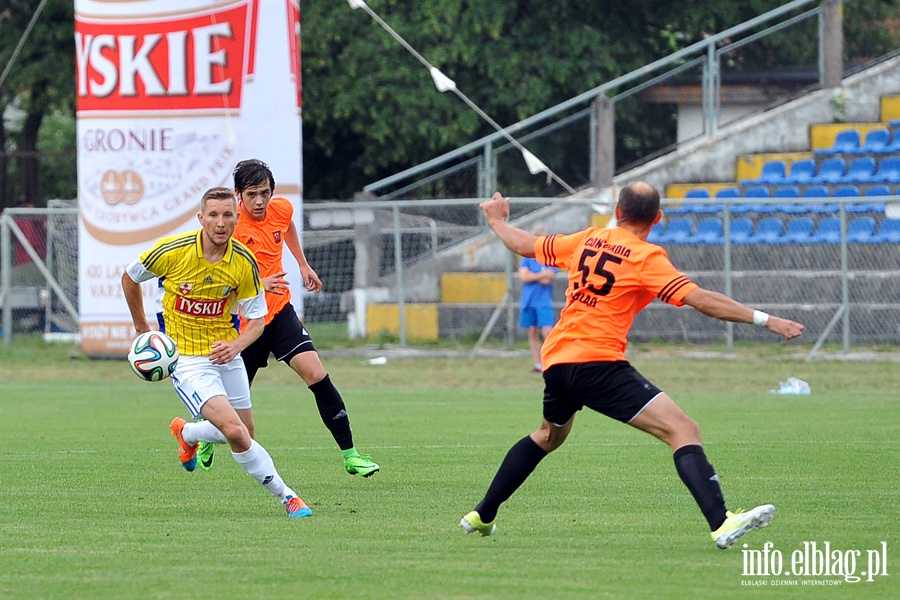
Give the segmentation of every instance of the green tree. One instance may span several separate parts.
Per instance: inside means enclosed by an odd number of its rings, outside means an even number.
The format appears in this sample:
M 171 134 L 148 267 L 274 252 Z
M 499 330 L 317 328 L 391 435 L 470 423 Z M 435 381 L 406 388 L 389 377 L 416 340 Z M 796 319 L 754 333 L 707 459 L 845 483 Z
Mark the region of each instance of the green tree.
M 557 1 L 435 0 L 428 2 L 380 0 L 368 4 L 432 64 L 457 83 L 458 88 L 501 125 L 511 124 L 712 35 L 783 5 L 783 0 L 664 1 L 570 0 Z M 305 193 L 307 198 L 346 198 L 369 182 L 420 163 L 494 131 L 452 94 L 437 92 L 426 70 L 362 10 L 351 10 L 345 1 L 306 3 L 303 10 L 304 144 Z M 617 108 L 617 162 L 624 165 L 674 141 L 674 110 L 625 102 Z M 887 34 L 884 21 L 899 14 L 899 0 L 851 0 L 845 8 L 848 57 L 876 56 L 896 47 L 898 39 Z M 798 64 L 816 65 L 815 20 L 805 32 L 786 33 L 729 54 L 730 69 L 748 71 Z
M 22 195 L 39 203 L 47 199 L 44 187 L 57 193 L 66 188 L 49 181 L 42 185 L 46 177 L 75 180 L 74 127 L 67 128 L 68 135 L 62 140 L 48 132 L 44 139 L 57 139 L 53 149 L 69 157 L 62 170 L 42 171 L 40 161 L 42 130 L 47 116 L 55 113 L 59 116 L 51 121 L 52 126 L 71 121 L 74 114 L 74 82 L 75 62 L 73 41 L 74 21 L 74 5 L 72 0 L 49 0 L 44 7 L 12 67 L 0 91 L 0 114 L 14 115 L 13 126 L 8 129 L 0 120 L 0 207 L 11 204 L 15 197 Z M 7 0 L 0 12 L 0 64 L 4 68 L 13 58 L 13 52 L 40 4 L 40 0 Z M 75 189 L 69 186 L 70 194 Z

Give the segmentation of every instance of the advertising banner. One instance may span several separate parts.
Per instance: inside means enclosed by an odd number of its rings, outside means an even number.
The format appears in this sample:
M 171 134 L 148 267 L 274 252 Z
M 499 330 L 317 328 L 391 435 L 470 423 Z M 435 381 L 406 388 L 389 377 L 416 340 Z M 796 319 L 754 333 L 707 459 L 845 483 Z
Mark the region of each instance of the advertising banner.
M 294 202 L 297 231 L 302 231 L 301 99 L 300 56 L 300 0 L 75 0 L 75 25 L 78 156 L 79 280 L 82 349 L 88 356 L 122 356 L 135 335 L 119 281 L 126 265 L 161 237 L 198 229 L 199 199 L 206 189 L 217 186 L 232 187 L 231 170 L 239 160 L 254 158 L 265 161 L 275 174 L 276 192 Z M 144 283 L 145 306 L 154 324 L 156 281 Z M 299 270 L 289 254 L 285 263 L 289 281 L 300 282 Z M 296 285 L 293 296 L 295 304 L 302 301 L 302 286 Z

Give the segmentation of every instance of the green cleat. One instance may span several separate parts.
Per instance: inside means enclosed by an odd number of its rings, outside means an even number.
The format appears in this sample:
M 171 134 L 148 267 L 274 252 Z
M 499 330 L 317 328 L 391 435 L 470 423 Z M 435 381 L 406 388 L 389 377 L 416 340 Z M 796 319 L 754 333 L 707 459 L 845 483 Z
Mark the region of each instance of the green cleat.
M 496 525 L 494 521 L 486 524 L 482 522 L 480 515 L 477 511 L 471 511 L 462 518 L 459 525 L 464 529 L 467 534 L 477 532 L 486 537 L 493 535 L 496 531 Z
M 198 442 L 197 455 L 198 462 L 201 469 L 208 472 L 211 470 L 213 463 L 215 448 L 215 444 L 209 442 L 202 441 Z
M 358 454 L 345 458 L 344 465 L 347 472 L 352 475 L 361 475 L 366 478 L 380 471 L 380 466 L 371 460 L 371 456 L 361 454 Z
M 775 506 L 766 504 L 754 508 L 747 512 L 743 512 L 739 509 L 733 513 L 729 511 L 726 513 L 727 518 L 720 528 L 710 534 L 719 549 L 729 549 L 747 532 L 765 527 L 770 523 L 775 513 Z

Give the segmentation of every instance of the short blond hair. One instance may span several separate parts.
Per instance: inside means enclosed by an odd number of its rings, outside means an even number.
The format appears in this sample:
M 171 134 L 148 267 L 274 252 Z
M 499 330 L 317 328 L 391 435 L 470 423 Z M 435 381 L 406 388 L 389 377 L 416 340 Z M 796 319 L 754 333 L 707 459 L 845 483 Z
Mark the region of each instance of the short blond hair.
M 225 187 L 214 187 L 206 191 L 201 198 L 200 207 L 200 212 L 204 214 L 209 200 L 232 200 L 235 210 L 237 207 L 237 201 L 233 190 Z

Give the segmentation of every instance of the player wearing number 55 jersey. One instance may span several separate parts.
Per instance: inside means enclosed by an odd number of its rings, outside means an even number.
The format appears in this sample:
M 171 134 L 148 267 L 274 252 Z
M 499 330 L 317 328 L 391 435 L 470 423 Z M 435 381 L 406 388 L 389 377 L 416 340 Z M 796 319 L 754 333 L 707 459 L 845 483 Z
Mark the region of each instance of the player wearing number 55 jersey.
M 291 518 L 309 516 L 312 512 L 279 475 L 268 452 L 253 439 L 235 410 L 251 408 L 249 381 L 240 352 L 260 336 L 267 309 L 258 267 L 252 252 L 231 238 L 238 218 L 236 197 L 228 188 L 212 188 L 202 196 L 198 218 L 202 227 L 197 231 L 162 239 L 129 265 L 121 278 L 124 294 L 137 334 L 151 330 L 145 315 L 140 283 L 158 277 L 164 287 L 163 312 L 168 334 L 178 345 L 181 355 L 172 376 L 174 388 L 193 418 L 203 416 L 206 421 L 190 424 L 178 416 L 171 422 L 170 429 L 178 441 L 180 461 L 186 470 L 193 471 L 197 463 L 197 446 L 200 441 L 228 443 L 236 462 L 253 478 L 282 502 Z M 247 323 L 239 335 L 232 325 L 232 307 L 235 303 Z
M 803 325 L 754 310 L 724 295 L 701 288 L 672 265 L 664 249 L 646 241 L 651 228 L 662 218 L 658 193 L 651 185 L 639 181 L 622 188 L 615 210 L 617 226 L 609 229 L 590 228 L 570 235 L 537 236 L 507 224 L 510 202 L 498 193 L 481 205 L 488 224 L 507 247 L 521 255 L 568 271 L 566 305 L 542 348 L 544 387 L 542 426 L 511 447 L 481 502 L 459 522 L 464 531 L 492 535 L 496 528 L 494 521 L 500 505 L 522 485 L 541 460 L 563 443 L 571 430 L 576 412 L 586 407 L 653 435 L 670 446 L 678 474 L 697 502 L 712 531 L 711 536 L 719 548 L 729 548 L 746 532 L 769 524 L 775 510 L 772 505 L 762 505 L 746 512 L 727 512 L 717 475 L 704 454 L 698 424 L 685 415 L 674 400 L 639 374 L 625 359 L 627 335 L 636 314 L 655 298 L 676 306 L 688 305 L 705 315 L 726 321 L 753 323 L 789 339 L 802 334 Z

